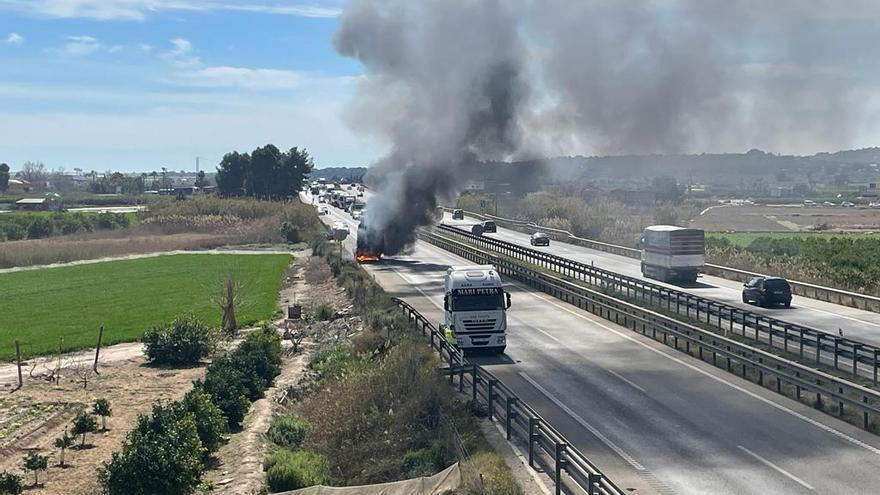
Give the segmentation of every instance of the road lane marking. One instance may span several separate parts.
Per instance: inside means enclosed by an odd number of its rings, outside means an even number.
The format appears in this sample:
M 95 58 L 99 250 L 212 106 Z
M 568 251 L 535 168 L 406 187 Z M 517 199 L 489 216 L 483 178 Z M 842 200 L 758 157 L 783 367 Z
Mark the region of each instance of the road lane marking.
M 628 463 L 638 471 L 646 471 L 645 467 L 638 462 L 631 456 L 604 435 L 597 429 L 544 388 L 528 375 L 523 372 L 519 372 L 518 374 L 570 416 L 578 423 L 585 428 Z
M 814 487 L 766 459 L 748 449 L 741 445 L 736 446 L 744 452 L 767 466 L 792 480 L 811 491 L 815 491 Z
M 865 449 L 874 454 L 880 456 L 880 450 L 862 441 L 852 437 L 829 426 L 761 396 L 698 367 L 659 349 L 653 347 L 619 331 L 567 308 L 534 292 L 528 292 L 536 297 L 569 313 L 592 323 L 657 354 L 693 370 L 713 380 L 726 385 L 768 405 L 804 421 L 844 440 Z M 526 289 L 517 283 L 513 283 L 519 288 Z
M 638 385 L 617 373 L 607 368 L 606 371 L 624 382 L 642 392 L 647 394 L 646 390 Z

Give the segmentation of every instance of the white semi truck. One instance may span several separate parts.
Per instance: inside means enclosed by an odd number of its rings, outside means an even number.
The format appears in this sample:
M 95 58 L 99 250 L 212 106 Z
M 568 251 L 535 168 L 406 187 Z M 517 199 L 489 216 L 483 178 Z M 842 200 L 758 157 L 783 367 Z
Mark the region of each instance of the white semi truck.
M 647 226 L 641 242 L 641 271 L 644 276 L 668 282 L 674 281 L 695 282 L 705 262 L 705 236 L 703 230 L 666 225 Z
M 444 321 L 440 328 L 456 346 L 466 351 L 485 349 L 499 354 L 504 352 L 506 345 L 506 311 L 511 305 L 510 294 L 504 291 L 500 276 L 494 266 L 489 265 L 450 267 L 445 277 Z

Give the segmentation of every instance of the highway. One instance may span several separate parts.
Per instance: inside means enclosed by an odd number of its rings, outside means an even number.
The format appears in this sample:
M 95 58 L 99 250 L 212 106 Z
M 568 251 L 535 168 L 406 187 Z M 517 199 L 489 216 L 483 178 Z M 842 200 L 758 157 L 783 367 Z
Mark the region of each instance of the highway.
M 625 275 L 652 281 L 654 283 L 674 288 L 786 321 L 807 326 L 835 334 L 842 328 L 845 337 L 880 346 L 880 313 L 870 312 L 794 295 L 791 308 L 775 307 L 765 308 L 742 303 L 741 296 L 742 283 L 712 276 L 701 276 L 696 284 L 670 284 L 641 276 L 639 260 L 595 250 L 567 243 L 551 240 L 550 247 L 532 247 L 538 250 L 544 250 L 555 255 L 586 263 L 593 263 L 598 267 Z M 529 234 L 499 227 L 497 233 L 483 234 L 486 236 L 532 248 L 529 243 Z M 454 220 L 446 213 L 443 223 L 468 229 L 478 221 L 474 219 Z
M 635 489 L 632 493 L 725 494 L 875 493 L 880 477 L 880 438 L 704 363 L 581 310 L 506 280 L 514 302 L 509 314 L 508 348 L 505 356 L 476 358 L 536 409 L 620 486 Z M 409 253 L 366 266 L 389 293 L 405 299 L 433 321 L 441 320 L 442 278 L 447 266 L 470 263 L 426 243 L 418 243 Z M 355 224 L 348 215 L 333 208 L 327 221 L 343 220 L 355 229 Z

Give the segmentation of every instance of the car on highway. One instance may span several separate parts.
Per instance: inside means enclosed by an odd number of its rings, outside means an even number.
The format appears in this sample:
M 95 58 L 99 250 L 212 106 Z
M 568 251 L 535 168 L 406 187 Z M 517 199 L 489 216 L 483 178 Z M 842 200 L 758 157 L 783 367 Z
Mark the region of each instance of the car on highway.
M 540 232 L 535 232 L 537 233 L 532 234 L 530 238 L 530 244 L 533 246 L 550 246 L 550 239 L 548 235 L 544 233 Z
M 845 201 L 841 203 L 842 208 L 843 207 L 855 207 L 855 204 L 851 202 L 847 201 Z
M 755 277 L 744 284 L 742 291 L 742 300 L 745 304 L 753 302 L 762 307 L 774 304 L 781 304 L 786 307 L 790 307 L 792 297 L 791 286 L 784 278 L 778 277 Z
M 317 209 L 318 214 L 320 215 L 324 215 L 329 214 L 329 210 L 327 206 L 324 204 L 320 204 Z
M 365 210 L 353 210 L 351 214 L 353 220 L 360 220 L 364 217 Z
M 490 220 L 489 220 L 482 222 L 482 228 L 484 233 L 493 233 L 497 232 L 497 227 L 495 222 Z
M 462 209 L 454 209 L 452 215 L 453 220 L 463 220 L 464 218 L 464 214 Z

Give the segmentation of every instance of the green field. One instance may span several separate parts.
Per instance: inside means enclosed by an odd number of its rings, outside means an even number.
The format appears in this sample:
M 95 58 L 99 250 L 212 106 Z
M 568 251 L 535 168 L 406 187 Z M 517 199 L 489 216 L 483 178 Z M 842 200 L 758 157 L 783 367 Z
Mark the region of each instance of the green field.
M 821 238 L 826 239 L 836 237 L 844 237 L 856 239 L 868 238 L 875 239 L 880 239 L 880 233 L 861 234 L 859 233 L 846 234 L 833 232 L 764 232 L 730 233 L 706 232 L 706 238 L 724 239 L 728 240 L 732 245 L 739 247 L 748 247 L 755 239 L 760 238 L 785 239 L 786 238 Z
M 177 255 L 50 268 L 0 274 L 0 361 L 10 361 L 14 356 L 14 340 L 19 339 L 25 356 L 40 355 L 57 351 L 60 337 L 64 338 L 63 350 L 70 350 L 94 347 L 99 325 L 105 325 L 104 343 L 109 344 L 136 340 L 146 327 L 169 321 L 181 313 L 191 312 L 215 325 L 220 325 L 220 312 L 213 300 L 220 292 L 226 276 L 231 273 L 241 286 L 242 306 L 236 314 L 239 325 L 271 318 L 275 312 L 282 276 L 291 259 L 288 255 L 181 254 Z

